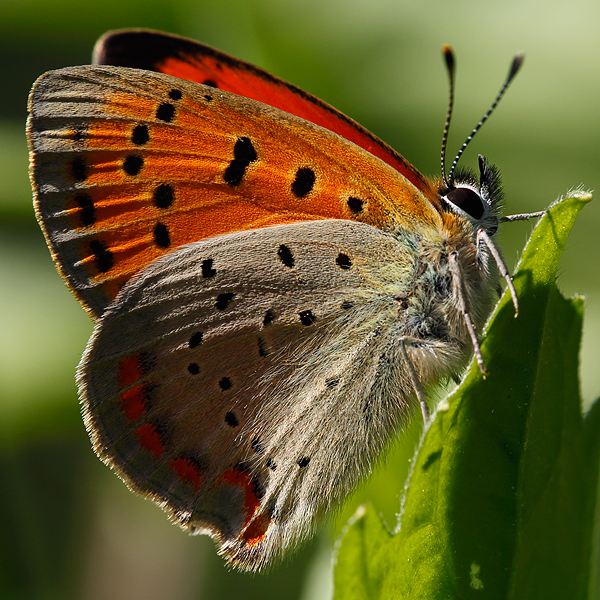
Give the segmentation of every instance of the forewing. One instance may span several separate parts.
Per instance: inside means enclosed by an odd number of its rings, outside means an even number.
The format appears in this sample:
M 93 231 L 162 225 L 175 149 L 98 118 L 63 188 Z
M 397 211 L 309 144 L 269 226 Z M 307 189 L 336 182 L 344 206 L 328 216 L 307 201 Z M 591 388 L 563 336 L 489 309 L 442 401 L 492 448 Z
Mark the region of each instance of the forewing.
M 407 325 L 398 300 L 408 296 L 418 260 L 398 238 L 365 224 L 328 220 L 278 226 L 225 235 L 186 246 L 163 257 L 129 282 L 97 325 L 77 372 L 86 424 L 97 452 L 136 491 L 157 501 L 181 526 L 213 535 L 223 555 L 246 569 L 259 569 L 311 531 L 320 516 L 352 488 L 407 417 L 413 397 L 412 385 L 400 357 L 398 340 Z
M 107 33 L 98 40 L 94 52 L 94 63 L 139 68 L 164 73 L 231 92 L 275 107 L 328 129 L 351 141 L 389 164 L 421 190 L 430 190 L 430 184 L 417 170 L 392 148 L 352 119 L 311 94 L 255 66 L 213 48 L 185 38 L 148 30 L 121 30 Z
M 126 68 L 86 66 L 46 73 L 35 84 L 30 98 L 28 132 L 36 212 L 58 266 L 76 295 L 93 317 L 99 317 L 129 278 L 153 261 L 181 245 L 220 234 L 280 223 L 327 218 L 355 219 L 393 231 L 404 225 L 417 229 L 435 224 L 438 217 L 431 202 L 400 173 L 354 144 L 325 129 L 271 107 L 226 92 L 157 73 Z

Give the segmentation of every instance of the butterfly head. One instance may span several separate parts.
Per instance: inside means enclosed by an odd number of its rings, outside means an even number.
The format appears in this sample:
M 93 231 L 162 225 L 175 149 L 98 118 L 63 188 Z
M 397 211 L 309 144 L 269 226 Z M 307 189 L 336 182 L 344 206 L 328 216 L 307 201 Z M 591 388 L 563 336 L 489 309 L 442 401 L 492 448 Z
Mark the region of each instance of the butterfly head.
M 499 222 L 499 213 L 502 206 L 503 193 L 498 167 L 487 162 L 483 156 L 479 154 L 479 178 L 472 169 L 461 168 L 457 170 L 451 180 L 443 183 L 439 190 L 439 194 L 444 208 L 461 215 L 473 223 L 476 229 L 483 228 L 489 235 L 493 235 L 497 230 Z

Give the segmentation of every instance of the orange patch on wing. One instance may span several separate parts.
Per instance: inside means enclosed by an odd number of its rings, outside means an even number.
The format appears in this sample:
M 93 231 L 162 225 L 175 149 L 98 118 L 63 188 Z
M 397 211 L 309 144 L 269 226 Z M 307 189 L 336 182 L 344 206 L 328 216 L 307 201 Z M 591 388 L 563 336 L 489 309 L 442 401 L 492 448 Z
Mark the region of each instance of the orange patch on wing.
M 165 451 L 165 447 L 160 434 L 156 427 L 150 423 L 145 423 L 136 429 L 135 432 L 138 438 L 141 447 L 148 451 L 156 461 Z
M 222 475 L 221 479 L 231 485 L 240 487 L 244 490 L 245 499 L 244 501 L 246 513 L 244 524 L 248 523 L 258 508 L 260 500 L 256 494 L 255 488 L 249 475 L 239 469 L 233 468 L 228 470 Z M 258 515 L 242 534 L 242 538 L 248 545 L 256 545 L 263 539 L 266 534 L 270 521 L 268 515 Z
M 258 544 L 265 538 L 270 522 L 269 516 L 262 514 L 264 515 L 258 515 L 242 534 L 242 537 L 248 546 L 253 546 Z
M 124 117 L 133 118 L 141 120 L 153 120 L 155 116 L 158 105 L 154 99 L 148 99 L 141 94 L 124 91 L 116 91 L 112 89 L 108 90 L 104 98 L 107 113 L 120 117 Z M 110 141 L 110 137 L 107 135 L 105 140 Z
M 189 483 L 194 487 L 194 491 L 197 492 L 202 482 L 202 476 L 198 465 L 190 459 L 183 457 L 178 457 L 169 463 L 170 467 L 182 481 Z
M 145 403 L 146 397 L 146 389 L 144 384 L 140 384 L 120 394 L 119 399 L 121 403 L 123 412 L 124 412 L 129 422 L 133 422 L 137 420 L 146 413 L 146 407 Z

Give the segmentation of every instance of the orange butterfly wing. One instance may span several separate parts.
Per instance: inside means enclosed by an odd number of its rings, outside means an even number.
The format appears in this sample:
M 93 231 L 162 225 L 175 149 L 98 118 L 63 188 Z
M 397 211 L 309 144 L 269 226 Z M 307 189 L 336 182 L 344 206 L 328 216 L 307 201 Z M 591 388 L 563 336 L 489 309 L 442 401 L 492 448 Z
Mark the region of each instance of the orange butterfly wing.
M 398 171 L 423 192 L 430 190 L 430 184 L 424 176 L 392 148 L 359 124 L 330 105 L 301 89 L 255 66 L 215 49 L 192 40 L 155 31 L 141 29 L 108 32 L 99 39 L 94 50 L 93 63 L 137 68 L 165 73 L 180 78 L 208 85 L 273 106 L 330 130 L 361 147 L 386 162 Z
M 297 221 L 331 218 L 358 220 L 387 230 L 396 230 L 402 222 L 417 219 L 431 223 L 436 219 L 437 194 L 430 185 L 417 187 L 389 165 L 332 132 L 271 107 L 209 87 L 149 71 L 89 66 L 48 73 L 37 81 L 30 98 L 29 140 L 36 212 L 60 271 L 91 316 L 99 318 L 127 280 L 159 257 L 177 247 L 215 235 Z

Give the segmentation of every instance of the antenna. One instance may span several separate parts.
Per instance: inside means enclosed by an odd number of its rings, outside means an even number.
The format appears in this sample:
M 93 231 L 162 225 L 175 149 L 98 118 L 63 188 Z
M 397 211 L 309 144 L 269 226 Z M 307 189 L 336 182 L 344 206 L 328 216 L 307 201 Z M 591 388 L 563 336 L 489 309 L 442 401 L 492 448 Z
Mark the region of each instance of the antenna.
M 524 53 L 519 53 L 514 58 L 507 77 L 494 101 L 488 110 L 467 138 L 458 152 L 453 162 L 449 173 L 447 179 L 444 177 L 445 184 L 448 180 L 452 185 L 454 171 L 459 160 L 466 148 L 475 135 L 492 113 L 494 111 L 509 85 L 512 81 L 520 68 L 524 59 Z M 449 123 L 449 117 L 446 122 Z
M 445 165 L 446 149 L 450 123 L 453 110 L 455 82 L 455 65 L 454 56 L 451 47 L 448 45 L 444 45 L 442 50 L 444 55 L 449 78 L 449 98 L 447 114 L 443 134 L 441 149 L 441 170 L 443 181 L 447 188 L 451 187 L 446 175 Z

